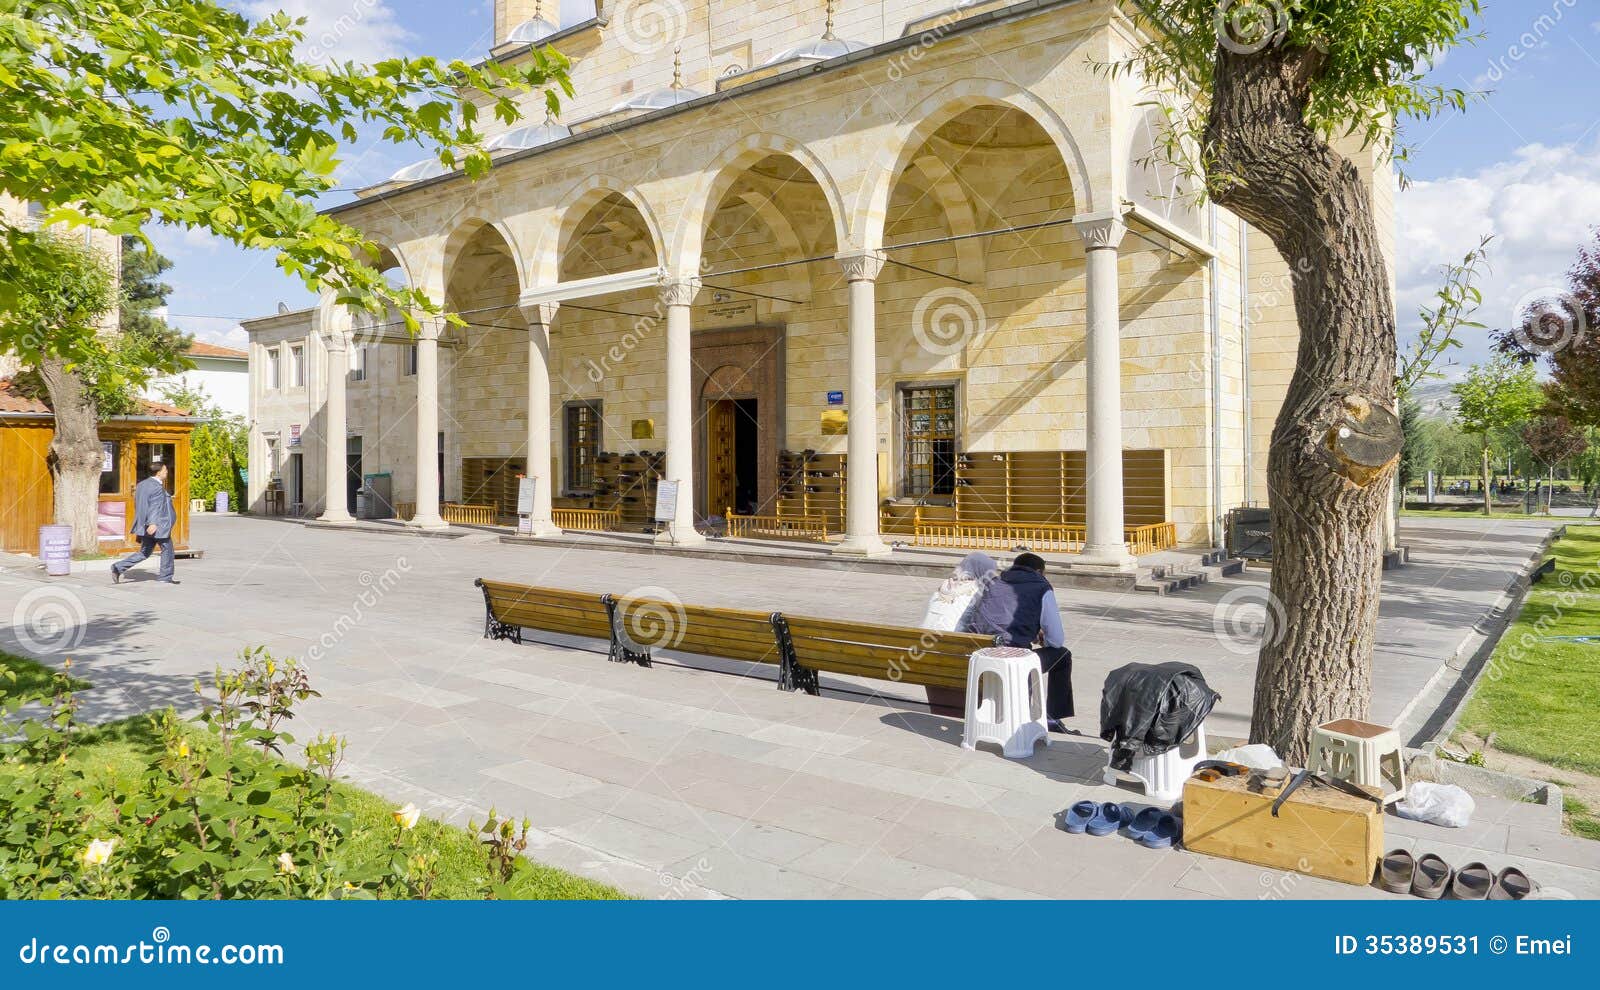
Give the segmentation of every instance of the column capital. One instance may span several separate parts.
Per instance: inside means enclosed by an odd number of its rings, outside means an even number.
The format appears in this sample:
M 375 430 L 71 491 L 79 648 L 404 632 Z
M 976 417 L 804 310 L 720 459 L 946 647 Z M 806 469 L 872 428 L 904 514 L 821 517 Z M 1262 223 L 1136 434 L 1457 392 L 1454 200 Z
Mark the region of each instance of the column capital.
M 422 316 L 417 319 L 418 326 L 417 339 L 436 342 L 440 340 L 447 322 L 443 317 L 429 316 Z
M 561 304 L 557 302 L 542 302 L 538 303 L 521 304 L 519 308 L 530 328 L 541 327 L 548 329 L 553 322 Z
M 880 250 L 858 250 L 838 253 L 836 257 L 840 263 L 847 281 L 853 282 L 862 281 L 876 281 L 887 259 L 886 254 Z
M 660 302 L 665 306 L 690 306 L 702 287 L 702 280 L 696 275 L 662 275 L 659 287 Z
M 342 332 L 330 331 L 322 335 L 324 347 L 330 353 L 345 353 L 350 345 L 350 339 L 348 334 Z
M 1120 216 L 1074 219 L 1074 224 L 1085 242 L 1088 250 L 1117 248 L 1127 233 L 1127 226 Z

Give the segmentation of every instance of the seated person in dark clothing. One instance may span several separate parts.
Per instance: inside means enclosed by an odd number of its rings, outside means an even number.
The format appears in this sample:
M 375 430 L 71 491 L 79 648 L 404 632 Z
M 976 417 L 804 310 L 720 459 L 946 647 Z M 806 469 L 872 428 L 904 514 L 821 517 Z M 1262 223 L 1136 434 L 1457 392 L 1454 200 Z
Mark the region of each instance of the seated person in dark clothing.
M 999 636 L 1003 645 L 1032 649 L 1039 655 L 1048 683 L 1046 703 L 1047 725 L 1051 731 L 1066 732 L 1061 720 L 1074 715 L 1071 675 L 1071 654 L 1064 644 L 1064 629 L 1053 588 L 1044 575 L 1045 561 L 1034 553 L 1024 553 L 1015 558 L 1010 567 L 987 585 L 965 617 L 966 631 Z

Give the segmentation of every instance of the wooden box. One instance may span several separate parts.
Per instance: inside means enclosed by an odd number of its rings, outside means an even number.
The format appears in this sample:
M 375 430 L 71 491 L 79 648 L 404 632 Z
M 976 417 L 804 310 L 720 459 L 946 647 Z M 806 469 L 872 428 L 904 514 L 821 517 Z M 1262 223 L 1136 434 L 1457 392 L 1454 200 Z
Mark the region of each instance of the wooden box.
M 1251 792 L 1245 777 L 1225 777 L 1210 783 L 1191 778 L 1185 785 L 1183 804 L 1183 846 L 1191 851 L 1358 885 L 1370 884 L 1383 849 L 1383 816 L 1375 803 L 1308 781 L 1288 797 L 1276 819 L 1270 814 L 1274 796 Z

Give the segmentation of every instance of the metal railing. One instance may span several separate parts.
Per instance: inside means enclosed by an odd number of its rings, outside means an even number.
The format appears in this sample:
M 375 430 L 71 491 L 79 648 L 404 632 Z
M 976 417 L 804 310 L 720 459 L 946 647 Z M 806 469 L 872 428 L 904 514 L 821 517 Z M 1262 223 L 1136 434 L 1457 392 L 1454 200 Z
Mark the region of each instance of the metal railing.
M 620 527 L 622 514 L 619 509 L 552 508 L 552 521 L 555 526 L 563 530 L 580 531 L 606 531 Z
M 822 516 L 754 515 L 736 515 L 729 507 L 725 512 L 727 536 L 731 538 L 759 538 L 800 540 L 818 542 L 827 542 L 826 520 Z
M 914 521 L 913 540 L 918 546 L 939 546 L 963 549 L 986 549 L 1011 550 L 1021 547 L 1032 551 L 1079 552 L 1085 543 L 1085 529 L 1081 526 L 1054 524 L 1030 524 L 999 521 L 981 522 L 954 520 L 924 520 L 919 518 Z
M 1125 528 L 1125 536 L 1132 554 L 1139 556 L 1177 547 L 1177 536 L 1175 522 L 1162 523 Z
M 498 511 L 495 506 L 473 505 L 446 502 L 441 504 L 440 513 L 445 522 L 451 524 L 493 526 L 497 524 Z

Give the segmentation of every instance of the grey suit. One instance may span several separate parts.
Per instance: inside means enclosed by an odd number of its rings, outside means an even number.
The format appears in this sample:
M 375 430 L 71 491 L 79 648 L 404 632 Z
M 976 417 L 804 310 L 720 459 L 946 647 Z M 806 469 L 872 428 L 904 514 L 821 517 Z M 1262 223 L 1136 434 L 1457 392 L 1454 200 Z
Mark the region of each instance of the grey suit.
M 172 498 L 158 479 L 152 475 L 140 482 L 134 492 L 134 518 L 130 532 L 140 540 L 140 548 L 112 566 L 117 577 L 147 559 L 159 545 L 161 551 L 158 580 L 171 581 L 174 575 L 174 551 L 172 532 L 176 519 Z M 146 532 L 153 525 L 154 533 Z

